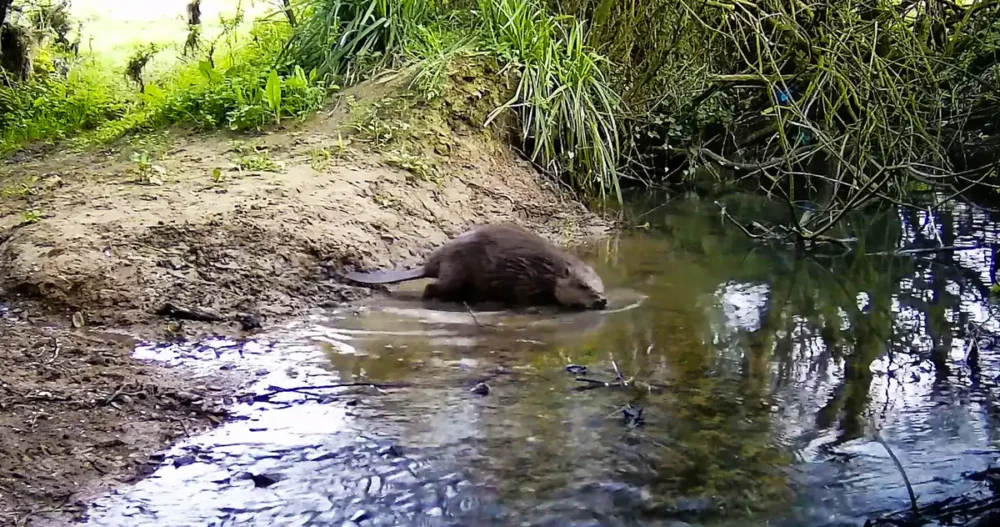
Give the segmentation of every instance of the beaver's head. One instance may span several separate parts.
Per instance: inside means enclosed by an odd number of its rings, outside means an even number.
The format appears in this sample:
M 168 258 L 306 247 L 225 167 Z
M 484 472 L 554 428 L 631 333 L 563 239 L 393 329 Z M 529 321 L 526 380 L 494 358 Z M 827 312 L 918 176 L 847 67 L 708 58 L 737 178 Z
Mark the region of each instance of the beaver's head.
M 556 298 L 561 305 L 568 307 L 580 309 L 603 309 L 608 305 L 602 280 L 596 272 L 588 264 L 571 257 L 556 282 L 555 293 Z

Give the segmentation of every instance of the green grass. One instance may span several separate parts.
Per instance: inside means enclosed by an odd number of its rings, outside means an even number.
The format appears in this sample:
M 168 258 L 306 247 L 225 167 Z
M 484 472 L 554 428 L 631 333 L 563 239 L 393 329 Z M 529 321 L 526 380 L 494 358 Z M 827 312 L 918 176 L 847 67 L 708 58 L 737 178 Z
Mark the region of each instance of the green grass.
M 621 190 L 617 175 L 619 150 L 617 121 L 619 97 L 605 76 L 603 59 L 586 44 L 586 33 L 584 23 L 571 19 L 561 20 L 548 14 L 541 5 L 529 0 L 480 0 L 479 6 L 487 33 L 486 46 L 508 65 L 519 70 L 520 79 L 513 97 L 490 115 L 491 119 L 502 111 L 515 111 L 521 120 L 521 138 L 531 146 L 531 158 L 550 171 L 568 176 L 574 185 L 589 194 L 621 200 Z
M 516 124 L 516 136 L 528 156 L 542 169 L 564 177 L 588 194 L 621 199 L 618 178 L 618 127 L 615 117 L 619 98 L 605 77 L 603 60 L 587 44 L 582 22 L 554 16 L 535 0 L 483 0 L 479 2 L 439 0 L 304 0 L 297 4 L 301 25 L 293 30 L 281 19 L 257 20 L 245 36 L 238 31 L 241 12 L 224 21 L 213 55 L 177 62 L 176 53 L 183 36 L 178 32 L 175 45 L 159 43 L 141 75 L 142 83 L 126 81 L 120 56 L 89 56 L 75 65 L 68 79 L 45 75 L 16 90 L 0 88 L 1 130 L 0 153 L 16 149 L 26 142 L 74 137 L 79 146 L 103 145 L 125 135 L 183 122 L 204 128 L 252 129 L 280 122 L 283 117 L 302 117 L 323 104 L 326 87 L 353 84 L 384 68 L 417 65 L 412 83 L 429 101 L 446 95 L 454 62 L 461 58 L 492 62 L 498 78 L 514 77 L 515 83 L 498 91 L 495 104 L 483 113 L 481 126 Z M 368 119 L 359 124 L 375 142 L 385 142 L 393 132 L 393 122 Z M 142 58 L 148 43 L 141 43 L 129 56 Z
M 177 63 L 158 75 L 144 72 L 145 92 L 140 94 L 137 85 L 126 80 L 124 69 L 114 67 L 103 57 L 87 55 L 76 61 L 65 80 L 55 75 L 36 75 L 31 82 L 13 87 L 0 87 L 0 153 L 8 153 L 31 141 L 50 141 L 72 137 L 79 146 L 103 145 L 130 133 L 150 130 L 177 123 L 185 123 L 206 129 L 224 127 L 236 130 L 254 129 L 280 121 L 282 117 L 301 117 L 322 106 L 327 92 L 315 73 L 294 67 L 279 75 L 275 67 L 277 58 L 290 34 L 290 29 L 279 21 L 262 20 L 253 23 L 245 34 L 236 34 L 224 48 L 230 50 Z M 67 55 L 57 51 L 49 54 L 54 58 Z
M 389 63 L 394 53 L 406 45 L 408 33 L 426 22 L 440 4 L 434 0 L 302 0 L 302 8 L 308 15 L 295 33 L 282 57 L 286 64 L 297 64 L 309 69 L 315 69 L 325 78 L 336 77 L 352 84 Z
M 123 78 L 107 75 L 98 60 L 86 59 L 71 71 L 65 80 L 44 78 L 16 88 L 0 87 L 0 153 L 14 149 L 27 141 L 60 139 L 81 131 L 93 130 L 107 122 L 124 118 L 134 106 L 134 101 Z
M 459 58 L 475 57 L 496 62 L 502 71 L 514 71 L 518 81 L 480 125 L 489 126 L 502 114 L 514 114 L 520 126 L 517 135 L 529 158 L 545 170 L 566 178 L 584 193 L 621 200 L 621 192 L 618 176 L 619 132 L 616 120 L 619 98 L 604 73 L 605 62 L 586 42 L 585 25 L 580 21 L 551 15 L 542 4 L 533 0 L 481 0 L 477 3 L 406 0 L 307 0 L 305 4 L 312 15 L 298 30 L 283 55 L 283 60 L 310 68 L 347 85 L 382 68 L 418 64 L 412 83 L 430 99 L 444 95 L 452 62 Z M 392 130 L 369 130 L 369 135 L 380 141 Z M 384 124 L 370 119 L 368 125 Z

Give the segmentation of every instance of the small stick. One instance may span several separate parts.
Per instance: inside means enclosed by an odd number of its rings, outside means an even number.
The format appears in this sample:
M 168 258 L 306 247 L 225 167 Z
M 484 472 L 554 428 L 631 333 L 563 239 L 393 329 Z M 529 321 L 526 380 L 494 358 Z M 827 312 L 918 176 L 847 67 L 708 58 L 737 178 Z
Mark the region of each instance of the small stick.
M 88 459 L 89 464 L 99 473 L 102 475 L 106 475 L 107 471 L 98 466 L 94 460 L 90 459 Z
M 182 419 L 174 418 L 171 419 L 171 420 L 181 425 L 181 427 L 186 437 L 190 437 L 190 433 L 186 424 Z
M 976 246 L 942 246 L 940 247 L 926 248 L 908 249 L 893 251 L 886 251 L 866 253 L 866 256 L 898 256 L 913 255 L 932 254 L 944 252 L 954 252 L 980 249 L 980 247 Z
M 908 493 L 911 505 L 911 511 L 915 516 L 919 516 L 919 509 L 914 491 L 910 482 L 901 463 L 889 446 L 882 438 L 879 432 L 876 429 L 875 434 L 875 439 L 882 445 L 889 455 L 902 477 Z
M 608 382 L 595 379 L 588 378 L 582 377 L 578 377 L 574 379 L 579 382 L 584 382 L 596 386 L 605 387 L 609 387 L 613 385 Z
M 478 320 L 475 314 L 470 306 L 467 302 L 463 302 L 468 312 L 472 318 L 474 322 L 477 327 L 481 327 L 481 325 Z
M 61 347 L 57 338 L 53 338 L 53 354 L 44 364 L 50 364 L 54 362 L 58 357 L 60 353 Z
M 349 387 L 368 387 L 376 389 L 381 393 L 383 388 L 397 388 L 410 386 L 410 383 L 396 383 L 384 384 L 357 382 L 352 382 L 348 383 L 340 383 L 316 386 L 308 386 L 285 388 L 280 388 L 273 386 L 270 387 L 270 391 L 259 394 L 253 395 L 254 400 L 263 400 L 282 393 L 307 393 L 314 390 L 335 389 Z
M 669 385 L 639 381 L 633 383 L 629 382 L 624 384 L 583 377 L 576 377 L 575 381 L 589 384 L 590 387 L 578 388 L 581 390 L 596 388 L 612 388 L 625 387 L 640 388 L 650 392 L 657 390 L 667 390 Z
M 611 355 L 610 359 L 616 374 L 617 380 L 620 385 L 625 386 L 626 382 L 616 362 Z
M 112 395 L 105 400 L 104 405 L 109 405 L 123 392 L 126 387 L 130 385 L 130 383 L 123 383 Z

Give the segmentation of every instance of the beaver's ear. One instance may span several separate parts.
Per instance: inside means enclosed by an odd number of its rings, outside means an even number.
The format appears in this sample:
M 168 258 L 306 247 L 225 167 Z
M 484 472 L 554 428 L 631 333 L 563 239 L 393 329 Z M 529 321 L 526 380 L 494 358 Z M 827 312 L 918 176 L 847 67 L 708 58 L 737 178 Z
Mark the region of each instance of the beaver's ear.
M 571 273 L 571 270 L 569 266 L 565 266 L 563 270 L 563 277 L 566 278 L 570 277 Z

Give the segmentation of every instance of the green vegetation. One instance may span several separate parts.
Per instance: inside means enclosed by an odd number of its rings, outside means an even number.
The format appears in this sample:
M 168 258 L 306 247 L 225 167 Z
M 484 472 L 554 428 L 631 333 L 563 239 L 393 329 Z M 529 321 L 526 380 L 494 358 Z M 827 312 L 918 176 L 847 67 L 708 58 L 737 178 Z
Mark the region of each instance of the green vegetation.
M 223 20 L 224 34 L 200 56 L 192 57 L 157 75 L 148 73 L 148 64 L 161 50 L 157 45 L 138 46 L 125 66 L 116 71 L 100 56 L 76 55 L 71 47 L 59 44 L 57 40 L 43 38 L 30 80 L 0 87 L 0 152 L 10 152 L 31 141 L 47 141 L 74 137 L 80 145 L 105 144 L 132 132 L 147 131 L 177 123 L 184 123 L 203 128 L 226 127 L 236 130 L 256 129 L 271 123 L 280 123 L 282 117 L 301 117 L 320 107 L 326 97 L 326 89 L 316 77 L 299 68 L 291 68 L 279 75 L 275 67 L 277 57 L 290 35 L 290 30 L 284 22 L 267 19 L 253 21 L 244 33 L 239 31 L 244 26 L 239 13 L 232 20 Z M 43 24 L 31 28 L 43 35 L 53 34 L 55 30 Z M 59 73 L 53 64 L 72 64 L 65 76 Z M 27 13 L 47 11 L 47 6 L 33 6 Z
M 222 34 L 210 41 L 199 32 L 200 12 L 188 8 L 189 38 L 176 44 L 180 61 L 163 71 L 148 71 L 160 47 L 137 47 L 124 71 L 110 71 L 99 57 L 82 55 L 66 34 L 67 23 L 50 4 L 28 2 L 10 26 L 27 27 L 50 38 L 37 38 L 32 76 L 0 88 L 0 151 L 9 152 L 30 141 L 77 137 L 82 144 L 102 144 L 130 133 L 177 123 L 245 130 L 280 124 L 284 118 L 303 117 L 322 105 L 329 91 L 356 84 L 390 68 L 405 71 L 416 97 L 409 108 L 434 107 L 450 118 L 497 130 L 512 141 L 541 169 L 564 178 L 587 196 L 620 200 L 622 184 L 751 186 L 786 202 L 798 211 L 786 225 L 756 230 L 757 236 L 822 240 L 847 212 L 871 202 L 908 203 L 915 194 L 943 191 L 945 200 L 973 188 L 991 188 L 996 182 L 997 145 L 999 4 L 991 0 L 961 0 L 957 2 L 828 0 L 816 3 L 730 0 L 301 0 L 268 16 L 246 21 L 242 12 L 221 21 Z M 409 119 L 397 115 L 382 119 L 382 108 L 370 108 L 355 128 L 378 148 L 392 141 Z M 407 166 L 427 166 L 416 149 L 399 148 L 394 157 Z

